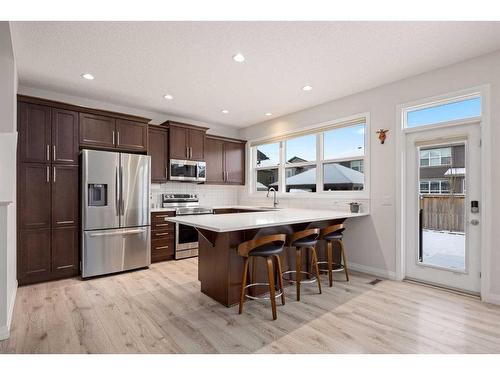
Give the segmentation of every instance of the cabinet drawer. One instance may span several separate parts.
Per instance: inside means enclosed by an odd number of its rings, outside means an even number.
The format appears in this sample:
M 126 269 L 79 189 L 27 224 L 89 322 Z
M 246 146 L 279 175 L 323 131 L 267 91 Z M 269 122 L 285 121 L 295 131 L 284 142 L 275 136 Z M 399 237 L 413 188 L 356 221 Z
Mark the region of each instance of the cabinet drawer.
M 165 240 L 155 240 L 151 241 L 151 262 L 155 262 L 167 260 L 174 259 L 174 250 L 175 244 L 172 238 Z
M 162 231 L 169 230 L 174 231 L 175 229 L 175 223 L 170 222 L 161 220 L 163 221 L 156 222 L 152 221 L 151 226 L 151 230 L 154 231 Z
M 151 214 L 151 222 L 154 223 L 163 223 L 165 222 L 165 218 L 170 217 L 174 217 L 175 215 L 175 211 L 166 211 L 162 212 L 155 212 Z

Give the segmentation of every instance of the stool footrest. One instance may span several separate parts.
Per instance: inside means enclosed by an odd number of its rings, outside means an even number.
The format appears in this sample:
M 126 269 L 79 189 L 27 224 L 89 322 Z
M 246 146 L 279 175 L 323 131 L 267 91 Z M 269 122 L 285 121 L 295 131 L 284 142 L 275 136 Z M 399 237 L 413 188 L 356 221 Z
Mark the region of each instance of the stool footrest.
M 345 269 L 344 265 L 337 263 L 332 263 L 332 272 L 341 272 L 345 270 Z M 328 269 L 322 268 L 321 267 L 319 268 L 320 272 L 328 272 Z M 325 264 L 327 265 L 327 261 L 321 261 L 317 263 L 319 264 L 317 265 L 321 265 Z
M 257 297 L 246 294 L 244 296 L 252 300 L 270 300 L 270 297 Z M 258 282 L 260 283 L 254 283 L 246 285 L 244 289 L 257 286 L 264 286 L 269 287 L 269 283 L 262 283 Z M 280 297 L 283 295 L 283 291 L 275 288 L 276 292 L 277 292 L 275 295 L 275 299 Z
M 300 281 L 301 285 L 303 282 L 304 284 L 313 283 L 317 281 L 317 280 L 316 276 L 309 272 L 305 271 L 300 271 L 301 274 L 307 275 L 311 277 L 311 279 L 301 279 Z M 294 270 L 290 270 L 282 273 L 283 276 L 287 275 L 288 274 L 294 274 L 297 272 Z M 294 284 L 295 282 L 296 284 L 296 280 L 289 278 L 283 277 L 283 281 L 284 280 Z

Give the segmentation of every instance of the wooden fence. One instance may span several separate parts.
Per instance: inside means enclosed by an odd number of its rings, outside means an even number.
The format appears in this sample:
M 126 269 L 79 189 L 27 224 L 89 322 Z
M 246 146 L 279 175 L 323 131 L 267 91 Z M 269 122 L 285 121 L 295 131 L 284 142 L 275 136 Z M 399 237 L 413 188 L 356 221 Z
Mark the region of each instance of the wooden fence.
M 465 197 L 462 195 L 448 196 L 450 195 L 424 195 L 421 202 L 422 216 L 422 225 L 423 229 L 427 229 L 444 231 L 463 232 L 465 231 Z

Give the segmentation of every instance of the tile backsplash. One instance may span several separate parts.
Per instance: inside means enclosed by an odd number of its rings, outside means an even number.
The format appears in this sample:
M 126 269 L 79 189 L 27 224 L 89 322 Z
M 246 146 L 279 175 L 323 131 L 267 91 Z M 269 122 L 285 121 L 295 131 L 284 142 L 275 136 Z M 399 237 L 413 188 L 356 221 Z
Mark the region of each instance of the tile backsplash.
M 198 194 L 200 205 L 212 207 L 216 206 L 237 205 L 240 193 L 245 188 L 242 186 L 210 185 L 176 182 L 168 182 L 164 183 L 151 183 L 151 194 L 150 201 L 153 208 L 161 206 L 161 193 Z

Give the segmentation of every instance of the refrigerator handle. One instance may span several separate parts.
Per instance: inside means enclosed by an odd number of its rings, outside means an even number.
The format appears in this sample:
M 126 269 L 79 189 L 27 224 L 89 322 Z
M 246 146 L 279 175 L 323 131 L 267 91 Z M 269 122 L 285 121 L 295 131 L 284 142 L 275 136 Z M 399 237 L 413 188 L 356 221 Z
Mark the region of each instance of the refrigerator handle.
M 123 166 L 120 165 L 120 177 L 119 179 L 120 183 L 119 187 L 120 205 L 120 215 L 123 215 L 124 213 L 124 208 L 123 189 Z
M 120 214 L 120 202 L 119 185 L 119 181 L 120 177 L 119 176 L 118 165 L 115 169 L 115 200 L 116 212 L 116 216 L 119 216 Z

